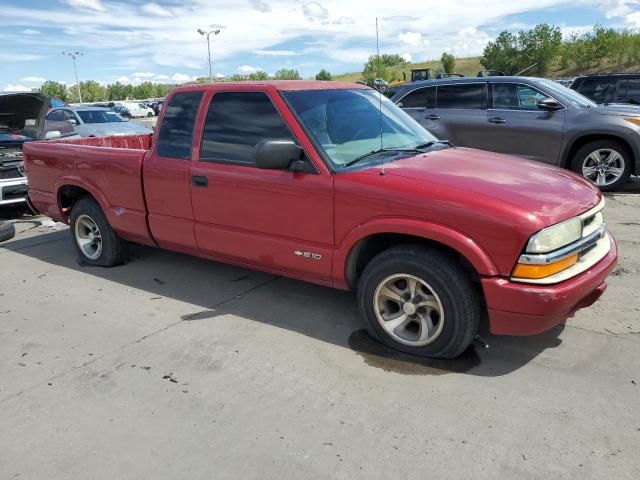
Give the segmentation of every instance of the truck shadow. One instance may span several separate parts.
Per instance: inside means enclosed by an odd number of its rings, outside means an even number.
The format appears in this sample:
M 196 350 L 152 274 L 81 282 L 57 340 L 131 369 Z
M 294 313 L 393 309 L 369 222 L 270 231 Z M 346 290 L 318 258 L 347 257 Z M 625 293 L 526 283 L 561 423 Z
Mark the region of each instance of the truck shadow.
M 502 337 L 489 334 L 485 324 L 481 328 L 481 334 L 490 346 L 488 350 L 472 344 L 459 358 L 452 360 L 425 359 L 393 351 L 374 340 L 366 333 L 364 320 L 359 315 L 353 293 L 345 292 L 175 253 L 147 247 L 132 246 L 130 264 L 108 269 L 87 266 L 80 263 L 69 241 L 69 232 L 64 230 L 13 241 L 0 246 L 0 255 L 3 249 L 48 263 L 149 293 L 150 309 L 154 299 L 168 298 L 193 305 L 196 311 L 182 316 L 181 321 L 189 322 L 230 321 L 228 316 L 233 315 L 296 332 L 315 339 L 355 351 L 368 366 L 407 375 L 439 375 L 453 372 L 490 377 L 506 375 L 524 366 L 546 350 L 561 345 L 561 327 L 534 337 Z M 212 301 L 212 291 L 223 301 Z

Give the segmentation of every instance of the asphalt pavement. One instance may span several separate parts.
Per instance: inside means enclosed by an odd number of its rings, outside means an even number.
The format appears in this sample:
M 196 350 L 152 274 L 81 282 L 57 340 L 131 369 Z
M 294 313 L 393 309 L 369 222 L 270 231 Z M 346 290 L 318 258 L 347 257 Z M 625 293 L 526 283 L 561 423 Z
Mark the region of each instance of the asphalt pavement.
M 640 469 L 640 182 L 636 180 L 625 192 L 607 196 L 606 219 L 619 244 L 621 259 L 601 300 L 560 327 L 540 336 L 517 338 L 484 335 L 490 347 L 487 351 L 474 345 L 455 361 L 424 360 L 390 351 L 367 337 L 353 294 L 146 247 L 133 247 L 131 263 L 111 269 L 87 267 L 75 256 L 67 227 L 36 216 L 17 220 L 18 237 L 0 245 L 0 479 L 331 479 L 639 479 Z

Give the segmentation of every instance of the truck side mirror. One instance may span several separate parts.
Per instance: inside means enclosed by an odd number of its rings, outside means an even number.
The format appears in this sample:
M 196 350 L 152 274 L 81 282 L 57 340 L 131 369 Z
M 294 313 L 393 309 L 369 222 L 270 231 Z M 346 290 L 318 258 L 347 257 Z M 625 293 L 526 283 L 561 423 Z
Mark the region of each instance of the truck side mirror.
M 545 111 L 555 111 L 563 109 L 563 105 L 553 98 L 548 97 L 543 99 L 542 99 L 537 102 L 537 109 Z
M 47 140 L 51 140 L 58 139 L 62 137 L 62 135 L 61 131 L 57 130 L 50 130 L 45 133 L 45 137 L 43 137 Z
M 258 143 L 255 148 L 255 163 L 258 168 L 271 169 L 288 169 L 293 161 L 299 160 L 303 151 L 294 141 L 286 139 L 267 139 Z

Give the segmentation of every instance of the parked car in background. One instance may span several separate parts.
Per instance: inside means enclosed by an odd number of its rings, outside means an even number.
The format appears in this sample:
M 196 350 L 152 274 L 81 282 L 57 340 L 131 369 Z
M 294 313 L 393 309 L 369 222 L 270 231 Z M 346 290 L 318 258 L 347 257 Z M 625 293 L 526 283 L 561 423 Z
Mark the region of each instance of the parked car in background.
M 640 73 L 606 73 L 577 77 L 571 84 L 572 89 L 589 98 L 599 104 L 623 104 L 640 105 Z
M 119 105 L 117 105 L 109 109 L 119 114 L 122 117 L 126 119 L 131 119 L 132 117 L 131 113 L 127 107 Z
M 116 102 L 114 106 L 122 106 L 126 107 L 129 111 L 133 118 L 146 117 L 153 117 L 155 114 L 154 110 L 139 102 L 125 101 L 127 102 Z
M 606 288 L 605 278 L 616 265 L 617 247 L 603 220 L 604 197 L 593 184 L 572 173 L 554 167 L 494 153 L 454 147 L 439 141 L 374 89 L 351 83 L 304 81 L 274 81 L 257 84 L 235 83 L 197 85 L 174 88 L 158 122 L 158 134 L 27 144 L 24 154 L 30 183 L 29 196 L 36 208 L 56 220 L 70 224 L 73 245 L 81 259 L 89 265 L 109 267 L 127 261 L 127 241 L 173 250 L 342 289 L 357 291 L 358 305 L 374 336 L 392 348 L 423 356 L 454 357 L 466 350 L 486 317 L 494 334 L 533 335 L 564 322 L 570 314 L 595 302 Z
M 150 102 L 149 107 L 152 108 L 154 111 L 156 116 L 159 115 L 160 112 L 162 108 L 162 106 L 164 102 L 162 101 L 161 101 Z
M 23 163 L 23 145 L 28 142 L 44 138 L 45 116 L 50 104 L 49 97 L 36 93 L 0 93 L 0 208 L 12 207 L 20 209 L 26 209 L 27 183 Z M 51 136 L 56 136 L 55 132 L 51 132 Z M 6 227 L 7 231 L 11 227 Z
M 606 191 L 615 190 L 631 176 L 640 172 L 640 109 L 621 106 L 600 106 L 580 94 L 553 81 L 537 78 L 496 76 L 498 77 L 472 77 L 418 82 L 400 86 L 392 99 L 417 121 L 438 138 L 450 140 L 456 145 L 515 155 L 567 168 L 581 174 Z
M 123 135 L 151 133 L 151 130 L 143 126 L 128 121 L 110 109 L 98 107 L 88 107 L 68 107 L 56 109 L 49 112 L 47 116 L 47 120 L 63 121 L 69 121 L 74 127 L 74 132 L 83 137 L 99 137 L 111 135 Z

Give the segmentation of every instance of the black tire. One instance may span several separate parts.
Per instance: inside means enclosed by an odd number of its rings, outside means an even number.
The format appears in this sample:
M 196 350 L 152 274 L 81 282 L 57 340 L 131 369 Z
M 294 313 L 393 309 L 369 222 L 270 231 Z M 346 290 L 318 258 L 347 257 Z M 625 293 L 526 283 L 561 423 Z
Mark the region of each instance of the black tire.
M 152 116 L 153 118 L 154 114 L 150 112 L 148 112 L 147 117 L 151 118 Z
M 70 219 L 71 235 L 73 244 L 81 260 L 87 264 L 96 266 L 109 267 L 124 263 L 128 257 L 128 244 L 115 233 L 98 203 L 92 197 L 86 196 L 76 202 L 71 211 Z M 87 218 L 96 224 L 101 238 L 101 251 L 97 258 L 92 258 L 81 248 L 77 239 L 78 224 L 78 220 Z
M 614 191 L 622 185 L 627 182 L 631 173 L 633 161 L 633 157 L 630 151 L 621 143 L 611 140 L 598 140 L 587 143 L 576 152 L 571 160 L 571 170 L 583 176 L 583 165 L 588 158 L 590 154 L 599 150 L 613 150 L 620 154 L 624 163 L 623 173 L 614 181 L 606 185 L 598 186 L 603 191 Z M 594 181 L 590 177 L 589 180 Z
M 8 222 L 0 221 L 0 242 L 8 240 L 15 236 L 15 227 L 13 222 Z
M 401 245 L 384 251 L 373 258 L 365 268 L 360 278 L 358 288 L 358 303 L 361 311 L 368 321 L 368 329 L 372 336 L 391 348 L 415 355 L 427 357 L 453 358 L 459 356 L 468 347 L 475 337 L 484 309 L 483 302 L 465 271 L 453 257 L 441 251 L 416 245 Z M 402 343 L 394 338 L 383 328 L 378 320 L 374 306 L 377 287 L 395 274 L 408 274 L 426 282 L 439 299 L 442 307 L 443 323 L 439 334 L 427 345 L 413 346 Z

